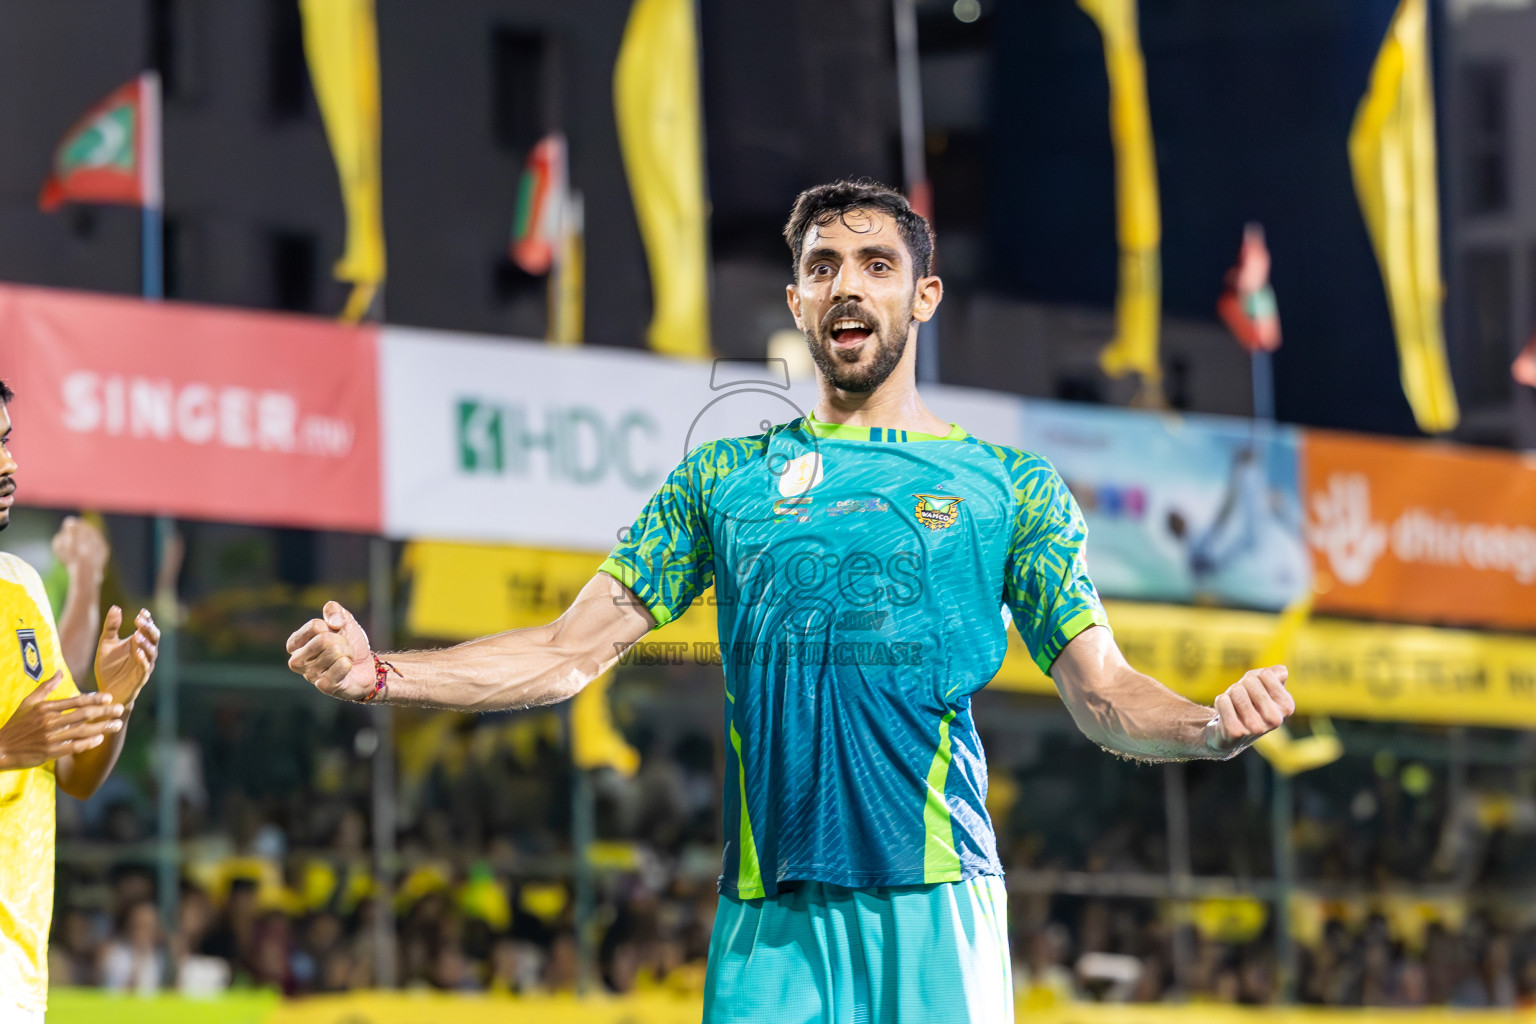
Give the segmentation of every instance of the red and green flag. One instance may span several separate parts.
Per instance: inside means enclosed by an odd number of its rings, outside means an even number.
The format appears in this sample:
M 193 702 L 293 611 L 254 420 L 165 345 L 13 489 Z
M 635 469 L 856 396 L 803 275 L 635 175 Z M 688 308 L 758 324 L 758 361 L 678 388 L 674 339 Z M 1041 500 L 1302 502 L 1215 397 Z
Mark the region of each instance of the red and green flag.
M 1251 353 L 1272 352 L 1279 347 L 1281 340 L 1280 323 L 1275 295 L 1269 280 L 1271 261 L 1262 226 L 1256 223 L 1246 225 L 1237 263 L 1227 274 L 1224 290 L 1218 301 L 1217 312 L 1239 343 Z
M 1511 367 L 1511 372 L 1514 380 L 1521 384 L 1529 387 L 1536 388 L 1536 334 L 1533 334 L 1524 347 Z
M 559 251 L 567 201 L 566 142 L 562 133 L 554 132 L 541 139 L 531 150 L 520 182 L 510 249 L 511 259 L 525 272 L 536 276 L 549 273 Z
M 39 206 L 51 212 L 67 202 L 116 204 L 160 208 L 162 204 L 160 156 L 160 92 L 158 74 L 149 70 L 119 88 L 89 110 L 66 134 L 55 151 L 50 173 L 39 195 Z

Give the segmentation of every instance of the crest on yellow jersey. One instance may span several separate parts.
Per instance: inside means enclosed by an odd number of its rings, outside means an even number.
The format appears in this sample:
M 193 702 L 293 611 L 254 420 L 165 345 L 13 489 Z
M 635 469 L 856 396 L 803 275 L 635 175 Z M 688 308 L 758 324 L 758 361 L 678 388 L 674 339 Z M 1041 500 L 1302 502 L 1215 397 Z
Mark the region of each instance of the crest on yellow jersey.
M 35 681 L 40 680 L 43 666 L 40 650 L 35 634 L 35 630 L 28 628 L 17 630 L 23 667 L 27 675 Z

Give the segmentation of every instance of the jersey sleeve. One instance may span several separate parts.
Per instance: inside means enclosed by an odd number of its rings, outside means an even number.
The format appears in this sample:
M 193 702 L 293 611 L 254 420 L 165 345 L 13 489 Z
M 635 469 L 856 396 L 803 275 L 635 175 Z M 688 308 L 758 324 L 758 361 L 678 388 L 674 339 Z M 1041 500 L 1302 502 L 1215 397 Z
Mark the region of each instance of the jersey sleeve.
M 1076 502 L 1055 469 L 1043 459 L 1033 458 L 1015 473 L 1015 516 L 1005 575 L 1005 598 L 1016 627 L 1041 672 L 1047 672 L 1068 641 L 1092 625 L 1108 625 L 1107 617 L 1086 569 L 1087 528 Z
M 46 681 L 56 672 L 62 672 L 63 678 L 48 699 L 66 699 L 80 694 L 77 684 L 64 660 L 57 625 L 45 584 L 35 568 L 20 559 L 15 559 L 15 569 L 27 594 L 37 609 L 39 624 L 36 637 L 43 666 L 40 681 Z
M 628 587 L 651 613 L 659 627 L 682 614 L 713 582 L 713 548 L 706 527 L 697 459 L 692 454 L 675 468 L 649 501 L 600 568 Z

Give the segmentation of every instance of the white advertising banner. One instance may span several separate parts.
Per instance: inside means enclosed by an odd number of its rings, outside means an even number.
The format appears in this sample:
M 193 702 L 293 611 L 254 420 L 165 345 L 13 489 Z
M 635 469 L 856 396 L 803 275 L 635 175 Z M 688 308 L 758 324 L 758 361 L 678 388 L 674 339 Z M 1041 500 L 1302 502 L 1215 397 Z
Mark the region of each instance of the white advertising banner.
M 782 364 L 723 359 L 707 362 L 680 361 L 647 353 L 601 348 L 555 348 L 542 343 L 386 326 L 380 340 L 380 402 L 385 532 L 391 536 L 509 543 L 576 550 L 606 551 L 688 449 L 708 440 L 753 434 L 809 412 L 817 400 L 813 379 L 789 381 Z M 935 386 L 922 392 L 933 412 L 979 436 L 1004 444 L 1020 443 L 1020 399 L 981 391 Z

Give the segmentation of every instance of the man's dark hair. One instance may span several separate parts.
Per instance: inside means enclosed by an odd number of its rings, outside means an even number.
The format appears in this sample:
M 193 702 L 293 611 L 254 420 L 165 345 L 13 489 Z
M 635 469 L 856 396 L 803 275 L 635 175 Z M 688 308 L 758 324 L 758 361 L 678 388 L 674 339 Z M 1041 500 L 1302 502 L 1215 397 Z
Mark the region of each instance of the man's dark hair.
M 2 380 L 0 380 L 0 404 L 8 404 L 15 398 L 14 393 L 10 387 Z
M 868 179 L 838 181 L 805 190 L 797 197 L 784 230 L 784 236 L 792 251 L 794 277 L 798 278 L 805 236 L 813 225 L 822 226 L 856 211 L 870 211 L 884 214 L 892 218 L 911 257 L 915 279 L 929 275 L 934 245 L 934 234 L 927 220 L 913 210 L 906 197 L 896 190 Z

